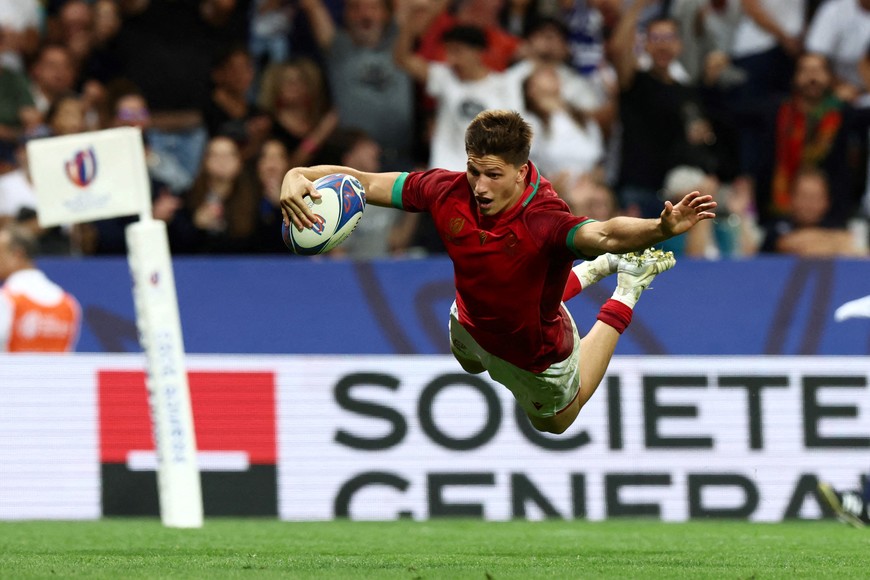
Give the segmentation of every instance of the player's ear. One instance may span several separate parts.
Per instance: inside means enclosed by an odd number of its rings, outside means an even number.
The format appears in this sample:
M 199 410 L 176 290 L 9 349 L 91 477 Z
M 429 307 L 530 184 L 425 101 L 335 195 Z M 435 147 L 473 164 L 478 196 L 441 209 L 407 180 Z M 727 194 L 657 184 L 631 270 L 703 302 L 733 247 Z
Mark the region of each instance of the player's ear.
M 527 162 L 520 166 L 516 179 L 516 183 L 524 182 L 529 170 L 529 163 Z

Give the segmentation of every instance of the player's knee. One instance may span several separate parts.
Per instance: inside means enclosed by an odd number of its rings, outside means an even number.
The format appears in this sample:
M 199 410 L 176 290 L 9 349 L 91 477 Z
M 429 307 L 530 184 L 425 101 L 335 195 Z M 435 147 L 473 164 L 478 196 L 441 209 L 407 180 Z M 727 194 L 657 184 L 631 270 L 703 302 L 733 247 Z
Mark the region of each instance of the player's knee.
M 465 358 L 458 355 L 454 349 L 453 352 L 454 357 L 463 369 L 470 374 L 480 374 L 486 370 L 484 366 L 478 361 Z
M 539 431 L 558 435 L 564 433 L 571 424 L 563 421 L 560 421 L 558 417 L 549 417 L 545 418 L 528 415 L 530 421 L 533 427 Z
M 486 369 L 479 363 L 474 363 L 464 362 L 460 361 L 460 364 L 465 371 L 471 374 L 479 374 L 483 373 Z

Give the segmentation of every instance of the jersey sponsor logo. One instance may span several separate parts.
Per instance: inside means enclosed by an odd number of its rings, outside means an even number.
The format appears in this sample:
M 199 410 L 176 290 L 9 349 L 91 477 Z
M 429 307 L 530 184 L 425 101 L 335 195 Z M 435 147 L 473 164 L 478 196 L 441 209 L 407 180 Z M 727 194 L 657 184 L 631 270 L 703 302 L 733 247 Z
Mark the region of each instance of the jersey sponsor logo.
M 70 182 L 79 187 L 85 187 L 93 181 L 97 173 L 97 161 L 94 148 L 92 147 L 88 149 L 76 151 L 72 159 L 65 162 L 66 174 Z

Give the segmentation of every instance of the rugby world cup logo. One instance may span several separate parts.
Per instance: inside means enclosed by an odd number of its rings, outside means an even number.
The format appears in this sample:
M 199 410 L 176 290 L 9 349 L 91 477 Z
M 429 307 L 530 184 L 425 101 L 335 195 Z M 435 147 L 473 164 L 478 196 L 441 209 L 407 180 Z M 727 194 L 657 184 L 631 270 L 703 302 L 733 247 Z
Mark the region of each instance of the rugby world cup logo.
M 315 214 L 315 218 L 312 225 L 310 229 L 319 235 L 323 234 L 325 230 L 325 220 L 320 214 Z
M 79 187 L 85 187 L 91 183 L 95 178 L 97 173 L 97 161 L 93 146 L 89 149 L 76 151 L 71 159 L 66 161 L 65 167 L 67 178 L 75 185 Z

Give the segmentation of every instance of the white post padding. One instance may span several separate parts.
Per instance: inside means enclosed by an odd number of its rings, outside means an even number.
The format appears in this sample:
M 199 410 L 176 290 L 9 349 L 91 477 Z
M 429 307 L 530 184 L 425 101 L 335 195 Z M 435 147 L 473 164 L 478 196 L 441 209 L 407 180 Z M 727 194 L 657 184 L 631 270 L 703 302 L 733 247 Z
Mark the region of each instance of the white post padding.
M 203 509 L 200 476 L 197 463 L 195 434 L 175 284 L 165 223 L 157 220 L 143 220 L 127 226 L 128 261 L 133 281 L 133 291 L 140 342 L 146 354 L 148 371 L 147 384 L 158 463 L 158 485 L 161 519 L 166 527 L 191 528 L 201 527 L 203 523 Z

